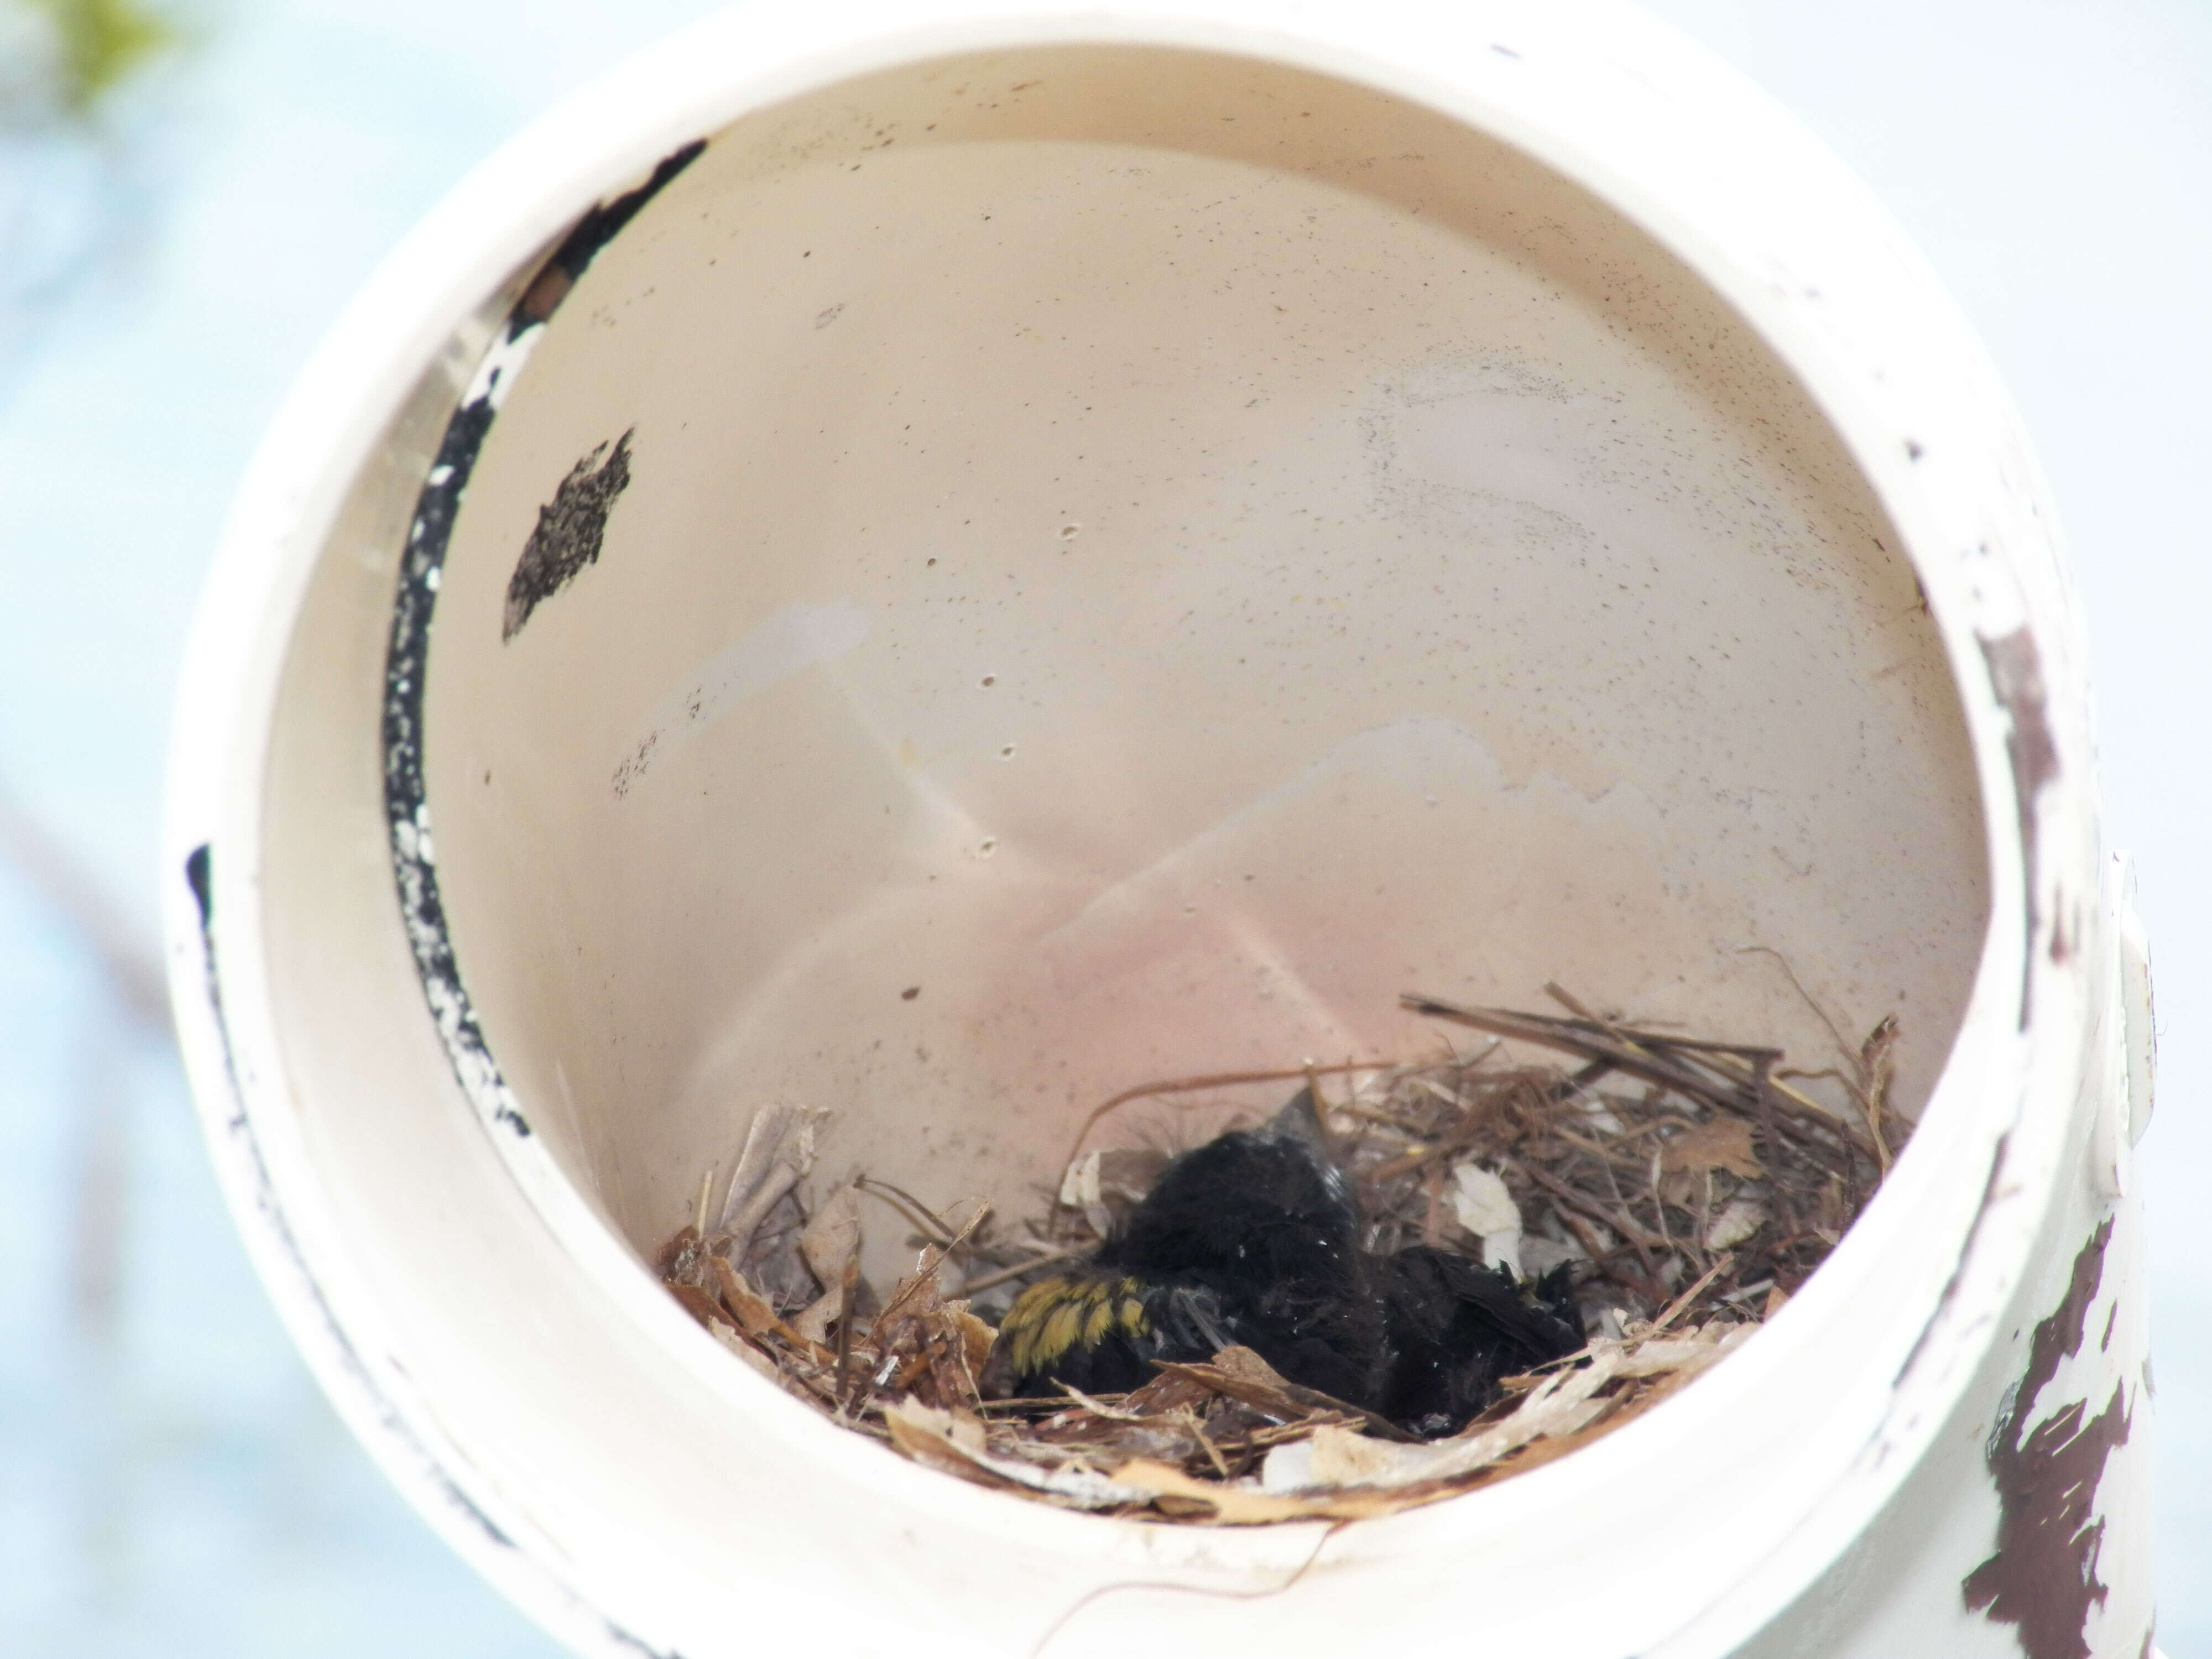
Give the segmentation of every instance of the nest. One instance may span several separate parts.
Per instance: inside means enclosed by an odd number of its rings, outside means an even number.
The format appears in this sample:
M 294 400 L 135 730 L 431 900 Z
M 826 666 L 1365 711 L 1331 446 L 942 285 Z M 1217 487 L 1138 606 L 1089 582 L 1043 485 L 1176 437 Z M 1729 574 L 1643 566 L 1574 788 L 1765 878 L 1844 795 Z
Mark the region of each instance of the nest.
M 992 1401 L 979 1385 L 996 1331 L 990 1321 L 1026 1284 L 1097 1247 L 1169 1161 L 1156 1149 L 1078 1150 L 1037 1216 L 1007 1228 L 979 1200 L 956 1223 L 901 1189 L 860 1176 L 807 1213 L 798 1197 L 820 1115 L 772 1107 L 757 1115 L 715 1224 L 702 1185 L 698 1217 L 665 1245 L 658 1265 L 672 1294 L 741 1361 L 842 1424 L 932 1468 L 1051 1504 L 1139 1518 L 1234 1524 L 1381 1515 L 1468 1491 L 1549 1461 L 1632 1419 L 1740 1346 L 1817 1267 L 1879 1187 L 1909 1128 L 1890 1108 L 1893 1018 L 1818 1073 L 1785 1069 L 1780 1050 L 1635 1029 L 1599 1016 L 1553 986 L 1564 1016 L 1464 1007 L 1408 995 L 1407 1009 L 1485 1036 L 1476 1052 L 1406 1065 L 1351 1064 L 1170 1080 L 1126 1091 L 1093 1112 L 1083 1132 L 1128 1103 L 1302 1079 L 1313 1091 L 1379 1254 L 1425 1243 L 1534 1276 L 1569 1263 L 1589 1341 L 1580 1352 L 1504 1382 L 1498 1400 L 1455 1434 L 1425 1443 L 1362 1408 L 1287 1381 L 1249 1348 L 1227 1347 L 1203 1364 L 1159 1364 L 1158 1376 L 1127 1395 Z M 921 1251 L 915 1270 L 880 1298 L 859 1272 L 862 1198 L 893 1210 Z M 1847 1103 L 1834 1111 L 1796 1085 L 1825 1079 Z M 1565 1056 L 1569 1064 L 1532 1062 L 1529 1048 Z

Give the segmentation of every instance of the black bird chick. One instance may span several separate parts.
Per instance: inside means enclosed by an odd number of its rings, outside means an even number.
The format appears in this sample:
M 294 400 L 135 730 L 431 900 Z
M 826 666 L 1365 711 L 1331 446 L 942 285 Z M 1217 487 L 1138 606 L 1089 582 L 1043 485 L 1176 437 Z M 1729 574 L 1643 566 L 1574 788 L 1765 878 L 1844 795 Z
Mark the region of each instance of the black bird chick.
M 1199 1363 L 1230 1345 L 1252 1347 L 1287 1378 L 1346 1399 L 1364 1393 L 1383 1328 L 1359 1243 L 1361 1218 L 1347 1179 L 1321 1147 L 1321 1126 L 1309 1094 L 1303 1093 L 1262 1128 L 1227 1133 L 1174 1161 L 1124 1223 L 1082 1266 L 1030 1286 L 1004 1320 L 983 1379 L 1012 1395 L 1047 1394 L 1056 1381 L 1093 1393 L 1133 1389 L 1154 1376 L 1153 1359 Z
M 1431 1438 L 1455 1431 L 1498 1397 L 1500 1380 L 1574 1352 L 1584 1346 L 1585 1335 L 1566 1263 L 1525 1286 L 1510 1273 L 1432 1247 L 1414 1245 L 1380 1261 L 1386 1352 L 1377 1395 L 1364 1404 L 1411 1433 Z
M 1227 1346 L 1251 1347 L 1286 1379 L 1386 1417 L 1411 1432 L 1431 1436 L 1454 1431 L 1496 1397 L 1498 1379 L 1582 1346 L 1581 1325 L 1562 1271 L 1535 1287 L 1543 1306 L 1531 1302 L 1511 1276 L 1440 1250 L 1415 1248 L 1383 1258 L 1362 1249 L 1363 1218 L 1348 1179 L 1330 1154 L 1310 1091 L 1304 1091 L 1262 1128 L 1227 1133 L 1176 1160 L 1117 1231 L 1082 1266 L 1032 1285 L 1008 1310 L 984 1373 L 986 1391 L 1004 1395 L 1048 1395 L 1056 1382 L 1092 1393 L 1132 1390 L 1156 1375 L 1152 1361 L 1203 1362 Z

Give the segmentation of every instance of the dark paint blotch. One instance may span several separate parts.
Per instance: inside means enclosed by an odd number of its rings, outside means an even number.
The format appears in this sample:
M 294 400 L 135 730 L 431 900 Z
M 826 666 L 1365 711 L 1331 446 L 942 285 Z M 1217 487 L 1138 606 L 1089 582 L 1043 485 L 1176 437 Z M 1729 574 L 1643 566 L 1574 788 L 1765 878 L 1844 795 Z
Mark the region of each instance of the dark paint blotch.
M 2027 1370 L 2006 1402 L 1984 1452 L 2001 1502 L 1996 1552 L 1961 1581 L 1965 1607 L 2017 1627 L 2026 1659 L 2090 1659 L 2085 1632 L 2092 1607 L 2106 1602 L 2109 1589 L 2095 1574 L 2106 1522 L 2094 1513 L 2096 1488 L 2112 1453 L 2128 1440 L 2133 1414 L 2120 1382 L 2099 1415 L 2087 1419 L 2087 1401 L 2071 1402 L 2029 1431 L 2024 1425 L 2064 1358 L 2080 1353 L 2090 1308 L 2098 1292 L 2113 1223 L 2107 1218 L 2077 1253 L 2065 1296 L 2033 1331 Z
M 631 429 L 623 432 L 610 448 L 605 441 L 578 460 L 556 488 L 553 499 L 540 507 L 538 518 L 512 574 L 505 600 L 502 641 L 512 641 L 539 605 L 559 592 L 601 555 L 607 519 L 615 503 L 631 482 Z
M 201 929 L 204 933 L 210 927 L 212 910 L 210 863 L 211 858 L 210 843 L 202 843 L 189 854 L 185 862 L 185 876 L 197 905 Z
M 2017 823 L 2023 852 L 2025 927 L 2028 948 L 2023 969 L 2019 1028 L 2025 1030 L 2030 1020 L 2033 984 L 2033 939 L 2040 918 L 2039 841 L 2036 806 L 2039 793 L 2060 775 L 2057 750 L 2048 720 L 2047 697 L 2038 648 L 2026 625 L 1998 638 L 1978 637 L 1995 696 L 2011 716 L 2012 730 L 2006 741 L 2014 782 Z

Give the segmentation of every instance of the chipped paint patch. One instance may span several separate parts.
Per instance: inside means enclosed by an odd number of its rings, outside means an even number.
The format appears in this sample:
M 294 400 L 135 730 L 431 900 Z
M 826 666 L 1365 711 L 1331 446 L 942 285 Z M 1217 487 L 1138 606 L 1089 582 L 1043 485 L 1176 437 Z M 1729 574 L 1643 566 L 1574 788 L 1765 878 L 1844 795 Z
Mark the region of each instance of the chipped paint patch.
M 1993 692 L 2009 714 L 2012 728 L 2006 742 L 2014 783 L 2017 818 L 2024 866 L 2025 947 L 2019 1027 L 2026 1030 L 2030 1018 L 2036 930 L 2040 919 L 2037 800 L 2041 790 L 2058 776 L 2061 766 L 2048 719 L 2046 691 L 2038 648 L 2030 629 L 2024 625 L 1999 637 L 1978 637 Z
M 611 447 L 604 441 L 576 463 L 557 487 L 553 500 L 540 507 L 538 520 L 511 576 L 505 601 L 501 641 L 512 641 L 538 606 L 560 591 L 600 556 L 609 513 L 629 483 L 633 428 L 624 431 Z
M 2087 1419 L 2087 1401 L 2069 1402 L 2030 1430 L 2026 1426 L 2041 1393 L 2055 1376 L 2062 1360 L 2080 1353 L 2089 1310 L 2099 1290 L 2113 1223 L 2107 1218 L 2075 1256 L 2068 1290 L 2057 1309 L 2034 1328 L 2027 1371 L 2008 1399 L 1988 1443 L 1985 1459 L 1996 1485 L 2001 1506 L 1997 1552 L 1961 1581 L 1964 1605 L 1996 1622 L 2015 1625 L 2027 1659 L 2090 1659 L 2086 1632 L 2092 1607 L 2104 1604 L 2109 1590 L 2096 1571 L 2106 1522 L 2094 1512 L 2096 1489 L 2111 1454 L 2128 1440 L 2133 1414 L 2123 1382 L 2095 1419 Z

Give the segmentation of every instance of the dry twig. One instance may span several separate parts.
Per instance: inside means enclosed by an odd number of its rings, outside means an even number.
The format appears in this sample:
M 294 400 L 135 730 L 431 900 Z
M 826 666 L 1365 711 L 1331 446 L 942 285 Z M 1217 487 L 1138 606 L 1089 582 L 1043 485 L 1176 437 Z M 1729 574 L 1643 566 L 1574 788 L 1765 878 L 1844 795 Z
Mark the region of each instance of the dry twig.
M 1133 1516 L 1228 1525 L 1310 1518 L 1349 1522 L 1461 1493 L 1555 1458 L 1648 1410 L 1748 1336 L 1818 1264 L 1886 1176 L 1904 1130 L 1889 1105 L 1894 1020 L 1885 1020 L 1832 1072 L 1859 1121 L 1833 1114 L 1784 1081 L 1778 1050 L 1666 1035 L 1599 1015 L 1554 985 L 1569 1018 L 1467 1007 L 1408 995 L 1407 1007 L 1496 1039 L 1477 1056 L 1389 1066 L 1377 1061 L 1164 1080 L 1121 1092 L 1085 1118 L 1078 1147 L 1106 1114 L 1148 1096 L 1303 1080 L 1322 1108 L 1337 1157 L 1360 1190 L 1370 1221 L 1369 1248 L 1385 1253 L 1422 1241 L 1473 1250 L 1454 1182 L 1495 1193 L 1501 1180 L 1520 1225 L 1481 1234 L 1480 1248 L 1510 1237 L 1525 1273 L 1570 1264 L 1587 1324 L 1605 1333 L 1534 1375 L 1504 1380 L 1505 1396 L 1455 1436 L 1419 1443 L 1388 1420 L 1285 1380 L 1255 1353 L 1225 1348 L 1206 1364 L 1164 1364 L 1148 1384 L 1124 1396 L 982 1401 L 976 1390 L 994 1332 L 964 1299 L 947 1300 L 937 1282 L 947 1261 L 964 1261 L 968 1297 L 1035 1277 L 1094 1248 L 1121 1198 L 1133 1201 L 1158 1172 L 1158 1158 L 1122 1152 L 1075 1157 L 1030 1241 L 992 1242 L 988 1204 L 957 1226 L 902 1188 L 860 1176 L 853 1184 L 896 1208 L 927 1241 L 915 1270 L 870 1319 L 856 1237 L 823 1212 L 806 1237 L 852 1241 L 833 1288 L 819 1285 L 797 1326 L 746 1275 L 752 1237 L 770 1210 L 794 1205 L 811 1137 L 791 1109 L 762 1115 L 734 1171 L 717 1231 L 703 1224 L 711 1172 L 691 1224 L 664 1247 L 659 1265 L 672 1294 L 727 1347 L 797 1395 L 915 1460 L 1036 1502 Z M 1499 1043 L 1530 1043 L 1565 1054 L 1577 1069 L 1515 1064 Z M 1343 1099 L 1323 1094 L 1322 1076 L 1349 1078 Z M 811 1256 L 817 1279 L 833 1276 L 818 1241 Z

